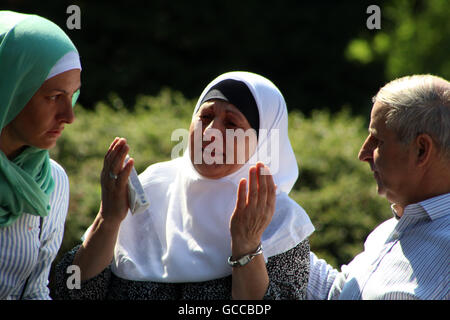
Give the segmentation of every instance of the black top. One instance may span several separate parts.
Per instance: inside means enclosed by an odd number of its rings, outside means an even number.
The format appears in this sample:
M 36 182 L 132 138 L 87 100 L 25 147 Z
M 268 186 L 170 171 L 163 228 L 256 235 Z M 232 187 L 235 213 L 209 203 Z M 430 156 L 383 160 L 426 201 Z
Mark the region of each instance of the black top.
M 139 300 L 147 299 L 152 300 L 231 300 L 232 275 L 204 282 L 186 283 L 163 283 L 127 280 L 118 277 L 112 273 L 109 267 L 95 277 L 81 283 L 81 289 L 68 289 L 67 280 L 70 275 L 66 271 L 71 264 L 79 245 L 67 253 L 57 265 L 55 271 L 55 286 L 51 296 L 57 300 Z M 269 285 L 263 299 L 282 300 L 306 299 L 306 294 L 309 272 L 310 256 L 309 241 L 306 239 L 295 247 L 285 252 L 269 258 L 266 265 L 269 277 Z

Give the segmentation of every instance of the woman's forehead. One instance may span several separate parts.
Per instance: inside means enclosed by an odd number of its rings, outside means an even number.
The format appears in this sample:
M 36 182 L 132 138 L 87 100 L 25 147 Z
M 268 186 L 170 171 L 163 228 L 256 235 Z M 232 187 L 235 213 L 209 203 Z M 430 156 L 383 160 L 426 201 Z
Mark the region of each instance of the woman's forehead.
M 212 99 L 214 100 L 209 100 L 205 102 L 200 106 L 199 111 L 204 111 L 208 110 L 217 111 L 229 112 L 240 116 L 246 118 L 243 114 L 237 107 L 230 103 L 226 101 L 217 99 Z
M 81 80 L 80 76 L 81 72 L 79 69 L 72 69 L 59 74 L 52 77 L 44 81 L 41 86 L 39 90 L 52 91 L 69 91 L 73 89 L 77 90 L 81 85 Z

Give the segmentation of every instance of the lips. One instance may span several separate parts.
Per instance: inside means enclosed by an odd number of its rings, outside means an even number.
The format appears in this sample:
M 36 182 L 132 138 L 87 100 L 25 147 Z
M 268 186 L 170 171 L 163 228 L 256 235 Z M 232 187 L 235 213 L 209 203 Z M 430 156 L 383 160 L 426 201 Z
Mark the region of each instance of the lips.
M 213 149 L 209 154 L 213 157 L 217 156 L 218 157 L 224 157 L 225 155 L 224 153 L 219 151 L 220 150 Z M 205 154 L 204 151 L 205 153 L 205 148 L 202 148 L 202 153 Z
M 65 129 L 63 128 L 57 128 L 59 129 L 54 129 L 47 131 L 48 134 L 57 136 L 61 135 L 62 131 Z

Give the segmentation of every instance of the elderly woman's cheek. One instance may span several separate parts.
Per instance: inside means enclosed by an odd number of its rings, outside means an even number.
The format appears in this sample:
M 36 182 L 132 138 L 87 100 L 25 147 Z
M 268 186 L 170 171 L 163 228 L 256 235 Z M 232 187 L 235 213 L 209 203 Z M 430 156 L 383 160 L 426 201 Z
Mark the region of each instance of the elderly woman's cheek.
M 189 142 L 190 154 L 191 160 L 193 164 L 198 164 L 202 162 L 202 134 L 203 126 L 202 121 L 198 119 L 194 119 L 191 124 L 190 126 L 189 133 Z
M 250 134 L 251 135 L 246 137 L 246 160 L 247 160 L 251 157 L 252 157 L 256 150 L 257 146 L 257 138 L 256 133 L 253 132 Z

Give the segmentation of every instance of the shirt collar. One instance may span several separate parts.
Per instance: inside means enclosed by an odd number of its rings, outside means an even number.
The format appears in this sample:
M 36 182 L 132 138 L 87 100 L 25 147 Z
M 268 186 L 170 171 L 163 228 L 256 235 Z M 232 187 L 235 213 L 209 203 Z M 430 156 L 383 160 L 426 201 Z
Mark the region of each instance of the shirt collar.
M 436 219 L 443 216 L 450 214 L 450 193 L 446 193 L 420 202 L 420 204 L 423 208 L 428 214 L 432 220 Z
M 425 215 L 429 216 L 430 219 L 433 220 L 450 213 L 450 193 L 444 194 L 427 199 L 418 203 L 411 204 L 405 207 L 403 213 L 403 217 L 407 216 L 410 217 L 419 217 Z M 398 220 L 402 217 L 397 216 L 396 206 L 395 204 L 391 204 L 391 209 L 395 218 Z

